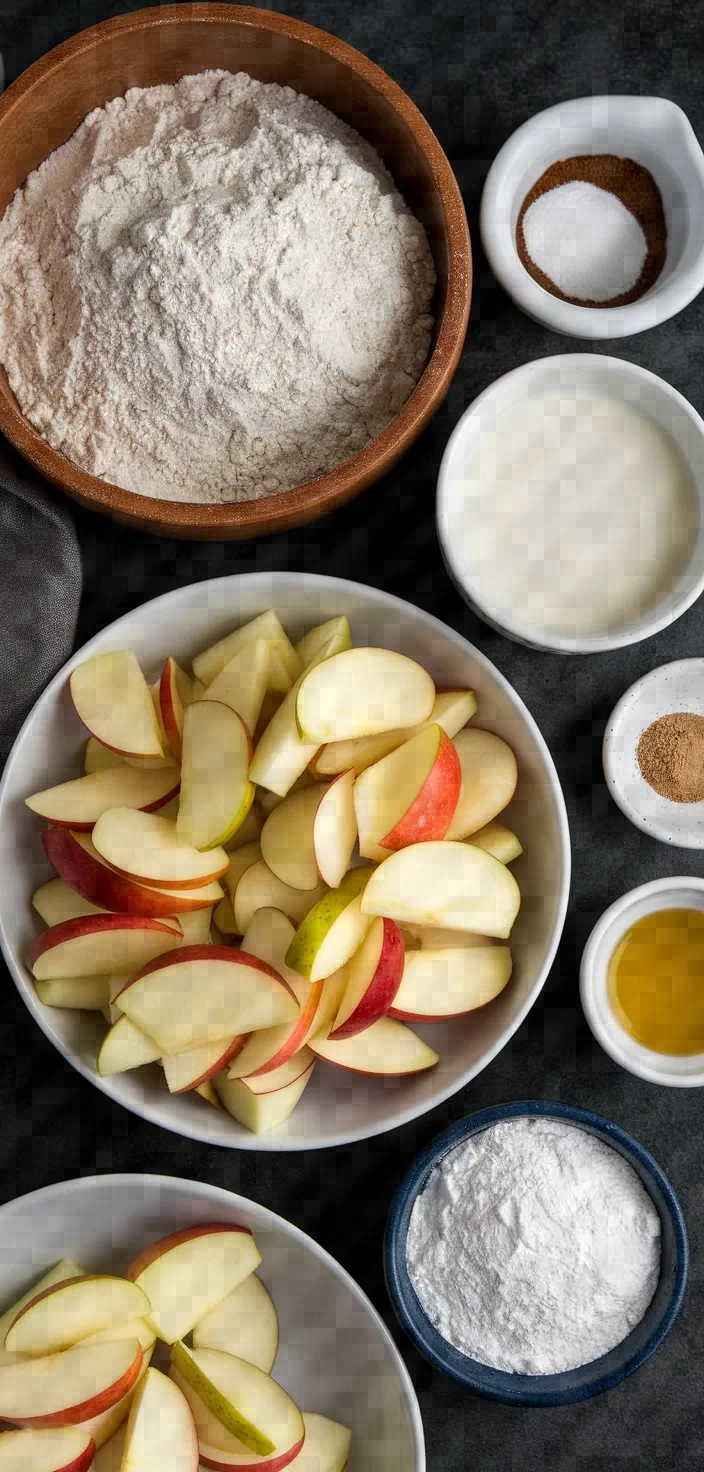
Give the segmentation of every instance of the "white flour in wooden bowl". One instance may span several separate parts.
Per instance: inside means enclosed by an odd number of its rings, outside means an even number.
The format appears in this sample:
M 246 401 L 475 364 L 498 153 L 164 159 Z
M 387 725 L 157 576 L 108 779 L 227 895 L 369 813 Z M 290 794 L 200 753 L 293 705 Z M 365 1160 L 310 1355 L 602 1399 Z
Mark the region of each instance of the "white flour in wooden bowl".
M 357 133 L 316 102 L 285 88 L 259 83 L 246 75 L 212 71 L 184 78 L 175 85 L 133 90 L 88 115 L 73 137 L 28 178 L 0 222 L 0 357 L 23 412 L 49 443 L 85 471 L 141 494 L 197 503 L 257 499 L 325 473 L 371 442 L 401 409 L 421 375 L 429 351 L 434 268 L 425 232 L 401 198 L 377 153 Z

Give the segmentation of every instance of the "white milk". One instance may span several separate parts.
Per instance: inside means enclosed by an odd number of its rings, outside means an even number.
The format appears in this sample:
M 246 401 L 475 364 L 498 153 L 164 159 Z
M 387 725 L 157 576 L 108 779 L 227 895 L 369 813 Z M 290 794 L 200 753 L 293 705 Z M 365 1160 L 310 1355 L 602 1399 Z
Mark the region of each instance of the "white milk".
M 580 392 L 555 392 L 500 415 L 493 430 L 482 430 L 478 452 L 467 458 L 458 499 L 463 499 L 464 513 L 453 518 L 453 533 L 461 536 L 455 554 L 482 602 L 500 616 L 516 618 L 536 632 L 578 636 L 605 633 L 646 615 L 669 592 L 687 564 L 698 524 L 698 501 L 690 473 L 673 441 L 655 422 L 617 399 Z

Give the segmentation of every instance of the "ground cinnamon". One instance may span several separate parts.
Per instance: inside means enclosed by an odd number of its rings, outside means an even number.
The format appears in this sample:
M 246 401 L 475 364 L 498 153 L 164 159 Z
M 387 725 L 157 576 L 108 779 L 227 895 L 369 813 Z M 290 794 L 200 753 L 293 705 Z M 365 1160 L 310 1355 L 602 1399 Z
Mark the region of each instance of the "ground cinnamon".
M 662 271 L 665 262 L 667 246 L 667 229 L 661 194 L 651 173 L 632 159 L 603 154 L 599 155 L 576 156 L 554 163 L 539 178 L 525 197 L 519 213 L 516 230 L 516 246 L 521 263 L 537 283 L 555 297 L 585 307 L 620 307 L 636 301 L 650 289 Z M 593 301 L 566 296 L 558 287 L 535 263 L 527 252 L 522 223 L 527 210 L 539 197 L 560 186 L 575 181 L 583 181 L 614 194 L 635 217 L 642 228 L 647 248 L 646 257 L 638 279 L 630 290 L 605 302 Z
M 674 802 L 693 803 L 704 800 L 704 717 L 690 713 L 678 712 L 661 717 L 650 725 L 641 736 L 637 750 L 638 763 L 642 774 L 650 786 L 660 795 Z

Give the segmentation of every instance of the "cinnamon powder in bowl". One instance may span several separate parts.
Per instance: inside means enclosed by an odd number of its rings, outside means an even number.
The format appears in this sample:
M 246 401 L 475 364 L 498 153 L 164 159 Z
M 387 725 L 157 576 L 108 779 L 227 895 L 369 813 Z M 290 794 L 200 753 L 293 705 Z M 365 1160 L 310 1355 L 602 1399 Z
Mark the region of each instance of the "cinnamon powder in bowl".
M 653 790 L 670 801 L 681 803 L 695 803 L 704 800 L 704 717 L 690 712 L 678 712 L 659 717 L 643 733 L 638 744 L 637 757 L 641 773 Z

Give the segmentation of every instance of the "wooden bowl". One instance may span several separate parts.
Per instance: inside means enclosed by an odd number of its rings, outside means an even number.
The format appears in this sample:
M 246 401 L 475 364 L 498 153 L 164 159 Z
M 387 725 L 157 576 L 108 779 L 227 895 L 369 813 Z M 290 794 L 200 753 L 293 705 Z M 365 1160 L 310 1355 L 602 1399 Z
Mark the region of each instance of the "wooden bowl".
M 378 67 L 359 52 L 325 32 L 281 14 L 237 5 L 203 3 L 165 5 L 120 16 L 84 31 L 53 50 L 25 71 L 0 99 L 0 215 L 28 175 L 71 136 L 86 114 L 131 87 L 173 83 L 186 74 L 213 67 L 246 72 L 261 81 L 288 85 L 316 99 L 357 129 L 378 151 L 428 235 L 438 280 L 433 306 L 435 321 L 434 346 L 422 377 L 403 409 L 371 444 L 332 471 L 291 490 L 253 502 L 203 505 L 139 496 L 84 472 L 47 444 L 22 413 L 0 367 L 0 429 L 37 470 L 80 503 L 145 531 L 204 540 L 245 538 L 278 531 L 306 522 L 344 503 L 376 480 L 404 454 L 438 409 L 452 381 L 465 338 L 471 297 L 471 250 L 464 206 L 453 171 L 433 132 L 405 93 Z

